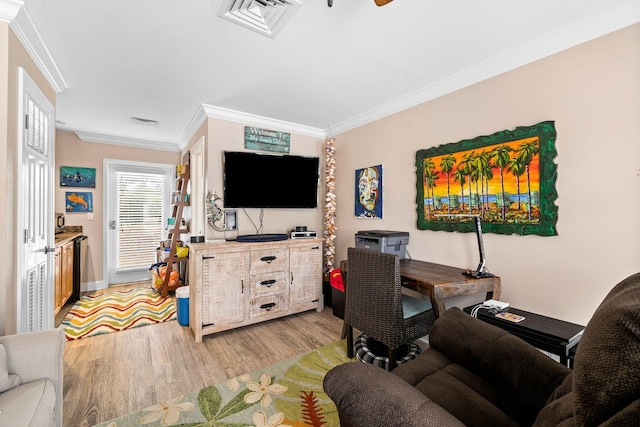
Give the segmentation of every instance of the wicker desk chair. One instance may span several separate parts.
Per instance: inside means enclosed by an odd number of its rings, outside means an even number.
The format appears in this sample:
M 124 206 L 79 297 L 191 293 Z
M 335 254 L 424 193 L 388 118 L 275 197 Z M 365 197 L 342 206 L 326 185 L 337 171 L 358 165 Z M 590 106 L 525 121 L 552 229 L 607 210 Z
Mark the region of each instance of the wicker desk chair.
M 413 341 L 428 334 L 436 316 L 429 301 L 402 294 L 399 258 L 395 255 L 348 247 L 348 267 L 344 321 L 345 321 L 348 357 L 353 358 L 353 327 L 388 347 L 389 371 L 396 367 L 396 351 L 399 346 Z

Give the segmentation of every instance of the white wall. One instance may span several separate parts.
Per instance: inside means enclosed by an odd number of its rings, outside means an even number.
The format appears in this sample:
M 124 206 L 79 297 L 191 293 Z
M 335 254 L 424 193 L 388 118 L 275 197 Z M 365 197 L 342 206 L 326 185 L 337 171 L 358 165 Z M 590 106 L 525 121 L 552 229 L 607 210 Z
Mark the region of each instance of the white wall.
M 520 308 L 578 323 L 585 324 L 608 291 L 621 279 L 640 270 L 640 132 L 640 23 L 632 26 L 337 136 L 337 260 L 346 259 L 346 248 L 354 245 L 354 234 L 359 230 L 376 229 L 410 231 L 408 250 L 413 258 L 474 269 L 478 262 L 477 245 L 473 233 L 417 230 L 416 197 L 415 154 L 418 150 L 550 120 L 555 120 L 558 173 L 558 237 L 484 234 L 489 269 L 502 278 L 502 299 Z M 354 219 L 354 169 L 383 163 L 384 173 L 384 219 Z

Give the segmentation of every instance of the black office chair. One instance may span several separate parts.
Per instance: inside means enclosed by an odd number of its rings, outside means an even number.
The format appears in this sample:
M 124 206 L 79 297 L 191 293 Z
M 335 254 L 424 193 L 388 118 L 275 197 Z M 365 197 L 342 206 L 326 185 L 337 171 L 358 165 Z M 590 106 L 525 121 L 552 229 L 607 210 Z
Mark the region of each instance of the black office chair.
M 346 295 L 344 319 L 346 332 L 348 357 L 353 358 L 353 327 L 384 345 L 388 349 L 389 371 L 397 367 L 397 349 L 401 346 L 427 335 L 435 319 L 435 313 L 429 300 L 411 297 L 402 293 L 399 258 L 395 255 L 355 248 L 348 248 Z

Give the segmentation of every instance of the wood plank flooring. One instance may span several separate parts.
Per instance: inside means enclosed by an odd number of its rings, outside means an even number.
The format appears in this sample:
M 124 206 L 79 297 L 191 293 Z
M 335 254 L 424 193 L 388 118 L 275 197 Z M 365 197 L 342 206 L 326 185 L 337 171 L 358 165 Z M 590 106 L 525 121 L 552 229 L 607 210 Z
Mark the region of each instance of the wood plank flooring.
M 63 427 L 86 427 L 133 412 L 179 395 L 196 391 L 202 388 L 311 350 L 339 339 L 344 322 L 332 314 L 331 308 L 326 308 L 321 312 L 311 311 L 204 337 L 203 342 L 196 344 L 190 330 L 174 321 L 67 342 L 64 351 L 64 394 Z

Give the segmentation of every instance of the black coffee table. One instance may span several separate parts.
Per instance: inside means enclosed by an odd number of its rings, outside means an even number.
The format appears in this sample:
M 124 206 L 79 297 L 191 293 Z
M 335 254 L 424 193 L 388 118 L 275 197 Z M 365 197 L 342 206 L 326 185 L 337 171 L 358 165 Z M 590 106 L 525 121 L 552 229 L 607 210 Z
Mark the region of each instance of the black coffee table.
M 544 316 L 515 308 L 510 306 L 506 311 L 526 318 L 520 322 L 516 323 L 496 317 L 493 313 L 486 309 L 479 309 L 477 315 L 478 319 L 498 327 L 522 339 L 537 348 L 559 356 L 560 362 L 566 366 L 569 361 L 569 367 L 572 367 L 573 358 L 570 358 L 571 352 L 578 344 L 584 330 L 584 326 Z M 475 306 L 470 306 L 464 309 L 469 315 Z

